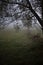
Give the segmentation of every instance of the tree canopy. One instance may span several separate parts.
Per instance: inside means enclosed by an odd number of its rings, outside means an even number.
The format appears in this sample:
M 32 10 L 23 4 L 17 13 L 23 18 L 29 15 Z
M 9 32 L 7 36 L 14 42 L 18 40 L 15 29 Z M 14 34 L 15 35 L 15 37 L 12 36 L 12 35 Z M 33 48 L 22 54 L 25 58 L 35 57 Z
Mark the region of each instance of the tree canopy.
M 28 28 L 31 24 L 32 26 L 32 22 L 33 20 L 36 24 L 38 19 L 38 21 L 42 28 L 43 28 L 43 24 L 42 15 L 42 7 L 41 2 L 43 1 L 39 0 L 0 0 L 0 28 L 5 28 L 3 27 L 7 26 L 16 20 L 17 22 L 17 20 L 21 20 L 24 26 L 28 26 Z M 17 23 L 17 25 L 18 25 L 18 24 Z

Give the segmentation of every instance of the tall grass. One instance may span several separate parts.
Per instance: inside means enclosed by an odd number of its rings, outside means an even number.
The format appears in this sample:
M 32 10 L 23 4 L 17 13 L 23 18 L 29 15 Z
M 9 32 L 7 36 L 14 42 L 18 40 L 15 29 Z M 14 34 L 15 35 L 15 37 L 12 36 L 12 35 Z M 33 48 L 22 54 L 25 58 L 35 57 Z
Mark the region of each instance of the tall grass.
M 14 30 L 10 31 L 1 31 L 0 34 L 0 65 L 41 65 L 39 64 L 43 63 L 43 35 L 41 36 L 37 36 L 39 35 L 35 36 L 30 34 L 26 34 L 28 33 L 24 30 L 24 31 L 15 32 Z

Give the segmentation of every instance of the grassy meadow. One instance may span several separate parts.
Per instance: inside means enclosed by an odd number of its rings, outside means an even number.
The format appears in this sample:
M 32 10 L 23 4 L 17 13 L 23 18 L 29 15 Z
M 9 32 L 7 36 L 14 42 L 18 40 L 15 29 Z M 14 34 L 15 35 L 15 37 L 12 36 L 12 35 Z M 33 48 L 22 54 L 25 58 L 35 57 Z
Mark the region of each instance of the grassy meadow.
M 13 30 L 10 31 L 8 30 L 6 31 L 0 31 L 0 65 L 41 65 L 42 62 L 42 65 L 43 65 L 43 34 L 40 36 L 37 35 L 35 36 L 28 33 L 27 34 L 25 30 L 23 31 L 19 31 L 17 32 Z

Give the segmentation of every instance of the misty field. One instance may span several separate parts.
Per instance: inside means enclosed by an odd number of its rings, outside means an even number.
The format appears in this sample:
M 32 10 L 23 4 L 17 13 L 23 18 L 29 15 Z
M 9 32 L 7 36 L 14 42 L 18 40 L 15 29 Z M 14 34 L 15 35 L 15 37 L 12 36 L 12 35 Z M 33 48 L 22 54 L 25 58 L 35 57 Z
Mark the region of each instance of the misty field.
M 43 33 L 42 36 L 34 36 L 33 34 L 33 36 L 29 34 L 26 33 L 26 31 L 17 32 L 11 31 L 1 31 L 0 34 L 0 65 L 41 65 L 42 62 L 43 64 Z

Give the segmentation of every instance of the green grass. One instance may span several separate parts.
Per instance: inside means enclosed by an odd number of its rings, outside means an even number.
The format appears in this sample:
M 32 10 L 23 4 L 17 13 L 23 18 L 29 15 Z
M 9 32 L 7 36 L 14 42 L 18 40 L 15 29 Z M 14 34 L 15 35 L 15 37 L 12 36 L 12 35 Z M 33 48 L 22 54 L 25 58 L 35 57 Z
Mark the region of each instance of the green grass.
M 42 62 L 43 64 L 43 36 L 39 38 L 35 39 L 32 37 L 30 36 L 32 35 L 28 35 L 22 31 L 23 32 L 13 32 L 9 31 L 11 32 L 7 31 L 5 32 L 4 30 L 4 32 L 0 32 L 0 65 L 41 65 Z

